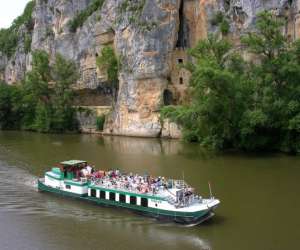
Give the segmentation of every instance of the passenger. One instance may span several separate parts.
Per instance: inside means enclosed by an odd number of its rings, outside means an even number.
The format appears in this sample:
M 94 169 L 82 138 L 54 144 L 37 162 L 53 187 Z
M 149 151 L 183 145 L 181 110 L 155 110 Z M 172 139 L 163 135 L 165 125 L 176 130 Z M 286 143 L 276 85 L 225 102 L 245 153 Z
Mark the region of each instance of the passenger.
M 82 173 L 83 177 L 87 177 L 89 174 L 88 170 L 84 168 L 81 170 L 81 175 Z
M 87 170 L 89 175 L 93 174 L 92 173 L 92 167 L 89 165 L 87 165 L 85 169 Z

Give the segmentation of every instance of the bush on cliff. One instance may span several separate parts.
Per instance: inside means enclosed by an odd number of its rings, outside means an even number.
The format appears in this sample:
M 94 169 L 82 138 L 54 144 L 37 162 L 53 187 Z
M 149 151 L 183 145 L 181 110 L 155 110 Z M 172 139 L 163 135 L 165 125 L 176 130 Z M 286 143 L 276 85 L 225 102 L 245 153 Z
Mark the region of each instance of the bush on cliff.
M 14 20 L 12 25 L 9 28 L 0 30 L 0 51 L 4 54 L 8 56 L 9 59 L 14 53 L 15 53 L 18 42 L 19 37 L 18 33 L 20 28 L 23 24 L 30 33 L 33 29 L 34 23 L 32 17 L 33 10 L 35 5 L 35 1 L 30 1 L 26 6 L 24 11 L 22 15 L 18 17 Z M 24 39 L 25 47 L 25 51 L 26 53 L 30 51 L 31 41 L 31 34 L 24 34 L 23 41 Z
M 119 66 L 119 61 L 115 53 L 114 49 L 110 46 L 106 46 L 102 48 L 101 53 L 97 59 L 97 65 L 102 71 L 106 73 L 108 82 L 111 86 L 112 87 L 114 100 L 116 100 L 117 94 L 117 93 L 119 86 L 118 74 L 120 65 Z
M 96 127 L 97 131 L 103 131 L 104 126 L 105 122 L 105 115 L 100 115 L 102 116 L 98 116 L 96 119 Z
M 196 47 L 189 52 L 194 59 L 192 64 L 186 66 L 192 71 L 192 77 L 190 83 L 192 91 L 192 101 L 190 105 L 178 107 L 165 107 L 162 111 L 163 117 L 169 117 L 182 125 L 184 129 L 184 135 L 187 140 L 199 142 L 204 145 L 217 149 L 236 148 L 248 150 L 279 150 L 289 152 L 300 152 L 300 41 L 290 42 L 281 33 L 283 21 L 268 12 L 262 12 L 257 19 L 257 33 L 250 33 L 243 37 L 242 41 L 250 56 L 255 57 L 255 63 L 243 61 L 241 53 L 233 52 L 231 43 L 226 40 L 211 36 L 206 40 L 200 41 Z
M 73 19 L 69 21 L 69 26 L 70 32 L 76 32 L 77 29 L 82 26 L 87 19 L 96 11 L 100 10 L 104 2 L 104 0 L 93 0 L 91 4 L 85 9 L 78 13 Z

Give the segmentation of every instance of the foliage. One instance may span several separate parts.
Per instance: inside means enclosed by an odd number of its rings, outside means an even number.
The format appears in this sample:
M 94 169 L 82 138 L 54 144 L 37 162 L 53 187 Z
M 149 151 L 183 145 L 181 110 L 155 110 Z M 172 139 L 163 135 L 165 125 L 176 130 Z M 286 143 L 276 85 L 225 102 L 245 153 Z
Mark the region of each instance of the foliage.
M 159 25 L 155 21 L 143 20 L 141 19 L 142 15 L 146 2 L 146 0 L 124 0 L 119 7 L 119 17 L 118 22 L 121 22 L 124 18 L 126 16 L 125 13 L 128 13 L 128 20 L 129 24 L 135 25 L 141 29 L 139 30 L 143 32 L 150 31 Z
M 53 79 L 55 82 L 54 92 L 52 98 L 53 115 L 52 120 L 51 129 L 57 132 L 62 132 L 67 129 L 68 130 L 72 130 L 76 129 L 75 116 L 75 111 L 72 107 L 73 93 L 71 86 L 73 84 L 77 81 L 78 77 L 77 71 L 76 67 L 74 63 L 65 59 L 59 54 L 56 56 L 56 60 L 52 70 Z
M 190 83 L 192 91 L 192 101 L 189 106 L 171 107 L 163 107 L 162 112 L 162 118 L 169 117 L 183 126 L 185 139 L 199 142 L 204 145 L 217 149 L 236 148 L 247 150 L 279 150 L 289 152 L 300 152 L 300 41 L 289 43 L 282 34 L 281 29 L 283 24 L 282 20 L 268 12 L 262 12 L 257 19 L 257 33 L 249 33 L 242 38 L 243 43 L 253 59 L 248 62 L 243 59 L 240 53 L 234 52 L 231 45 L 226 39 L 211 35 L 207 40 L 200 41 L 196 47 L 189 52 L 194 59 L 188 67 L 192 74 Z
M 251 77 L 254 83 L 252 91 L 251 105 L 247 107 L 241 119 L 241 147 L 248 149 L 259 149 L 263 148 L 276 149 L 291 152 L 300 152 L 300 132 L 299 128 L 300 106 L 300 90 L 299 86 L 300 76 L 300 60 L 299 40 L 293 43 L 287 41 L 282 32 L 283 21 L 269 12 L 264 12 L 259 15 L 257 23 L 258 32 L 255 34 L 248 33 L 242 40 L 244 44 L 248 47 L 250 52 L 254 53 L 260 60 L 259 65 L 251 64 Z
M 223 13 L 223 12 L 220 11 L 216 13 L 212 19 L 211 22 L 212 25 L 219 26 L 219 28 L 221 32 L 223 35 L 227 35 L 229 33 L 230 29 L 230 25 L 228 21 L 228 20 Z
M 132 0 L 134 1 L 128 0 L 124 0 L 126 1 L 123 1 L 120 7 L 120 12 L 122 13 L 126 12 L 130 12 L 134 13 L 134 16 L 140 16 L 144 8 L 146 0 Z
M 97 131 L 103 131 L 105 120 L 105 115 L 100 115 L 102 116 L 98 116 L 96 119 L 96 127 Z
M 119 61 L 115 53 L 113 48 L 110 46 L 106 46 L 101 50 L 101 54 L 97 58 L 97 65 L 102 71 L 106 72 L 108 80 L 108 81 L 111 85 L 115 96 L 116 98 L 116 93 L 118 89 L 119 85 L 118 77 L 119 67 Z
M 22 94 L 20 88 L 15 86 L 9 86 L 3 83 L 0 83 L 0 129 L 17 129 L 20 125 L 20 121 L 22 114 L 22 106 L 20 102 L 20 101 Z
M 77 80 L 77 71 L 74 63 L 64 59 L 59 55 L 56 56 L 53 66 L 49 66 L 49 59 L 47 53 L 43 51 L 35 51 L 33 54 L 32 71 L 28 72 L 21 86 L 10 86 L 3 84 L 0 85 L 0 128 L 5 129 L 19 129 L 32 130 L 42 132 L 62 132 L 66 131 L 77 130 L 77 125 L 75 117 L 75 111 L 72 104 L 73 93 L 70 86 Z M 55 82 L 54 87 L 49 87 L 49 82 Z
M 85 9 L 78 13 L 69 23 L 69 27 L 71 32 L 76 32 L 77 29 L 82 26 L 87 19 L 95 12 L 101 9 L 104 2 L 104 0 L 93 0 L 91 4 Z
M 33 25 L 34 25 L 32 17 L 32 13 L 35 5 L 35 1 L 30 1 L 26 6 L 24 11 L 23 14 L 14 20 L 12 25 L 7 29 L 1 29 L 0 32 L 0 51 L 6 55 L 10 58 L 15 52 L 17 46 L 20 27 L 24 25 L 29 32 L 31 33 L 33 29 Z M 29 48 L 29 40 L 31 45 L 31 39 L 28 38 L 29 34 L 22 34 L 25 45 L 25 50 L 26 54 L 30 49 Z
M 24 38 L 24 46 L 25 52 L 26 54 L 30 52 L 31 50 L 32 36 L 27 34 L 26 34 Z
M 113 48 L 110 46 L 105 46 L 101 51 L 101 53 L 99 57 L 97 57 L 97 65 L 99 68 L 107 73 L 108 81 L 114 84 L 118 81 L 118 77 L 119 65 L 118 60 Z

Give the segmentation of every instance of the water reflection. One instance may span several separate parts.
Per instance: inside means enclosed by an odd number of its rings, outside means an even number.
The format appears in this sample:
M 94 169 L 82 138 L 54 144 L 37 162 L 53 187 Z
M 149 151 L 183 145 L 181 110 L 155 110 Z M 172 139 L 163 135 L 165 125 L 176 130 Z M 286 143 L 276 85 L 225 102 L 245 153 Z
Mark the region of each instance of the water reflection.
M 124 153 L 135 154 L 143 154 L 158 155 L 165 154 L 169 155 L 174 154 L 178 154 L 182 149 L 182 144 L 175 140 L 165 140 L 163 141 L 159 139 L 148 139 L 146 140 L 141 138 L 119 137 L 112 137 L 106 136 L 102 138 L 105 146 L 106 147 L 114 151 L 114 152 L 124 154 Z

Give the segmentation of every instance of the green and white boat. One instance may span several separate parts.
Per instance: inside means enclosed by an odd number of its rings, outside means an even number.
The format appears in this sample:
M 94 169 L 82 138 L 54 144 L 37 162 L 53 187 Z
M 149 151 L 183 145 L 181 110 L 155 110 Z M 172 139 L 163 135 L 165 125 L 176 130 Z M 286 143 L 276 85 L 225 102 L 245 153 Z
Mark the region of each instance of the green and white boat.
M 195 194 L 193 189 L 182 180 L 167 179 L 163 177 L 152 177 L 148 175 L 126 174 L 122 173 L 118 170 L 104 171 L 95 171 L 86 161 L 72 160 L 59 163 L 59 167 L 53 167 L 50 171 L 46 172 L 44 178 L 38 179 L 38 187 L 39 191 L 44 191 L 65 196 L 77 198 L 97 203 L 97 204 L 124 208 L 150 216 L 159 219 L 172 221 L 185 224 L 198 224 L 212 217 L 215 209 L 221 201 L 212 197 L 205 199 L 200 196 Z

